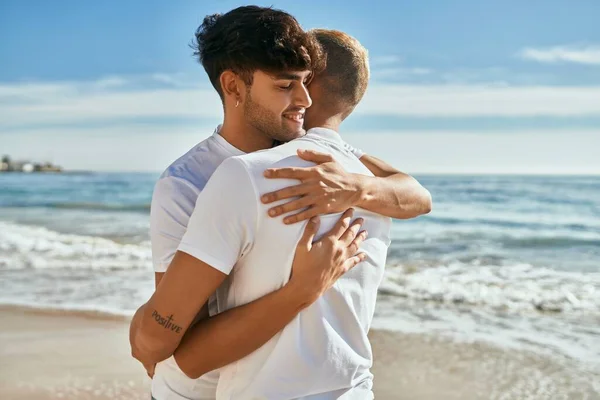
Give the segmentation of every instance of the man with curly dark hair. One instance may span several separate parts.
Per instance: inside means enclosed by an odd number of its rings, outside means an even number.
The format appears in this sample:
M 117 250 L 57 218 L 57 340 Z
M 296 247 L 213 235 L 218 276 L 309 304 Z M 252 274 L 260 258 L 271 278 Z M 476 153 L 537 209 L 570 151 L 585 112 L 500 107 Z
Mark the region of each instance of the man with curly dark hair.
M 151 234 L 157 289 L 151 300 L 138 310 L 132 322 L 130 336 L 133 354 L 154 377 L 152 394 L 157 399 L 215 399 L 219 368 L 239 360 L 260 348 L 330 288 L 338 278 L 366 257 L 356 252 L 366 236 L 358 232 L 363 220 L 351 221 L 352 211 L 338 213 L 352 206 L 364 207 L 372 211 L 400 218 L 410 218 L 426 212 L 428 194 L 414 179 L 381 167 L 377 171 L 383 178 L 370 177 L 370 181 L 355 176 L 357 185 L 325 196 L 313 196 L 309 203 L 313 212 L 325 211 L 333 214 L 334 220 L 319 241 L 313 242 L 319 223 L 308 223 L 290 251 L 286 246 L 279 249 L 291 263 L 279 261 L 280 271 L 287 271 L 288 281 L 248 303 L 231 304 L 230 291 L 236 277 L 228 279 L 222 264 L 242 259 L 252 251 L 252 246 L 241 248 L 233 255 L 214 249 L 199 256 L 196 240 L 186 242 L 185 237 L 196 204 L 201 202 L 208 179 L 226 158 L 272 147 L 274 143 L 285 142 L 303 135 L 304 115 L 312 103 L 307 86 L 314 75 L 325 68 L 324 58 L 316 35 L 304 32 L 293 17 L 279 10 L 249 6 L 232 10 L 228 14 L 208 16 L 196 33 L 195 52 L 223 102 L 225 119 L 213 136 L 201 143 L 170 166 L 157 183 L 153 197 L 151 215 Z M 220 216 L 218 224 L 207 229 L 224 244 L 237 242 L 232 237 L 242 224 L 238 214 L 255 204 L 260 193 L 251 191 L 256 198 L 235 197 L 230 190 L 247 194 L 247 187 L 233 185 L 223 192 L 223 207 L 205 208 L 203 212 Z M 323 173 L 329 180 L 316 186 L 327 189 L 350 177 L 338 166 Z M 356 160 L 363 154 L 343 143 L 344 151 Z M 238 210 L 229 217 L 221 215 L 234 202 Z M 308 160 L 324 156 L 313 152 L 303 156 Z M 244 170 L 235 170 L 231 175 L 243 178 Z M 298 214 L 290 223 L 310 218 Z M 339 207 L 323 210 L 333 202 Z M 356 196 L 364 191 L 367 197 Z M 275 209 L 270 216 L 279 215 Z
M 224 104 L 225 118 L 221 133 L 228 141 L 239 149 L 248 152 L 271 147 L 274 139 L 284 143 L 301 135 L 304 112 L 312 104 L 306 87 L 314 73 L 322 69 L 325 64 L 319 45 L 312 35 L 306 35 L 293 16 L 278 10 L 253 6 L 236 8 L 224 15 L 212 15 L 206 17 L 196 33 L 195 53 Z M 243 115 L 243 118 L 228 118 L 227 112 Z

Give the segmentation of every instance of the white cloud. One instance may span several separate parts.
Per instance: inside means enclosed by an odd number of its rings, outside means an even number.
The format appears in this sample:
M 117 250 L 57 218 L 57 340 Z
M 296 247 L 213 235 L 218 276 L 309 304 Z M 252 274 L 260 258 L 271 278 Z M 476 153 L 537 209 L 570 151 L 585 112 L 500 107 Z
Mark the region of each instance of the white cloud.
M 88 82 L 43 83 L 5 84 L 0 86 L 0 126 L 5 129 L 48 124 L 68 124 L 126 118 L 141 120 L 152 117 L 165 118 L 221 118 L 222 108 L 219 97 L 212 88 L 166 88 L 119 90 Z M 378 85 L 374 83 L 369 89 L 362 103 L 358 107 L 355 113 L 363 115 L 385 115 L 431 117 L 470 117 L 487 116 L 510 117 L 543 116 L 571 116 L 600 115 L 600 86 L 582 87 L 463 85 Z
M 391 163 L 399 169 L 413 174 L 424 173 L 513 174 L 600 174 L 600 158 L 597 154 L 600 147 L 600 129 L 594 130 L 558 130 L 552 131 L 530 130 L 511 132 L 446 131 L 384 132 L 367 132 L 344 134 L 344 139 L 354 146 Z
M 182 87 L 175 87 L 175 77 L 159 74 L 148 77 L 106 78 L 94 81 L 75 82 L 29 83 L 0 84 L 0 127 L 18 127 L 48 124 L 68 124 L 97 121 L 108 121 L 121 118 L 140 119 L 154 117 L 176 118 L 197 117 L 219 117 L 222 113 L 222 107 L 219 97 L 213 89 L 204 89 L 192 84 Z M 158 87 L 152 82 L 169 83 L 167 87 Z
M 68 82 L 53 82 L 47 83 L 43 82 L 39 83 L 35 82 L 27 82 L 23 83 L 5 84 L 0 84 L 0 105 L 5 102 L 9 102 L 15 99 L 21 99 L 42 100 L 48 96 L 57 96 L 69 93 L 73 93 L 76 87 Z
M 412 76 L 425 75 L 431 74 L 433 72 L 430 68 L 417 67 L 399 66 L 403 61 L 401 57 L 396 55 L 388 55 L 386 56 L 380 56 L 372 58 L 369 61 L 371 71 L 371 75 L 373 79 L 382 78 L 404 78 Z
M 558 46 L 546 48 L 526 48 L 521 50 L 518 54 L 521 58 L 535 61 L 545 63 L 567 62 L 592 65 L 600 65 L 600 46 L 586 45 L 588 46 L 580 46 L 573 45 L 569 46 Z
M 150 118 L 180 119 L 207 118 L 221 118 L 222 106 L 219 97 L 211 87 L 202 88 L 195 85 L 159 87 L 154 84 L 143 85 L 144 79 L 113 77 L 97 81 L 81 82 L 16 83 L 0 84 L 0 129 L 5 130 L 52 124 L 64 125 L 130 119 L 140 121 Z M 508 117 L 545 116 L 549 117 L 600 115 L 600 86 L 583 87 L 551 86 L 519 86 L 479 84 L 403 85 L 382 85 L 375 82 L 370 87 L 364 99 L 355 112 L 360 115 L 378 115 L 432 117 L 474 117 L 485 116 Z M 156 76 L 148 80 L 155 82 Z M 183 84 L 185 80 L 178 80 Z
M 103 78 L 94 82 L 94 84 L 96 88 L 102 90 L 102 89 L 106 89 L 125 86 L 129 81 L 126 79 L 122 77 L 116 76 L 113 76 L 109 77 Z
M 377 69 L 372 71 L 371 76 L 373 79 L 390 78 L 401 78 L 418 76 L 422 76 L 432 74 L 433 70 L 426 68 L 414 67 L 416 68 L 396 68 L 393 67 L 389 68 L 385 68 Z
M 371 86 L 365 98 L 357 108 L 356 112 L 365 115 L 387 115 L 433 117 L 474 117 L 487 116 L 510 117 L 547 116 L 569 116 L 600 115 L 600 86 L 589 87 L 509 86 L 481 85 L 401 85 Z
M 412 68 L 408 69 L 408 72 L 412 74 L 419 75 L 425 75 L 429 74 L 433 72 L 433 70 L 427 68 L 415 67 L 417 68 Z
M 548 131 L 532 130 L 513 132 L 435 131 L 343 133 L 344 139 L 355 146 L 390 163 L 400 169 L 413 174 L 424 173 L 509 173 L 600 174 L 600 159 L 597 155 L 597 150 L 600 146 L 600 130 L 562 130 Z M 142 124 L 128 127 L 75 128 L 22 131 L 2 136 L 2 152 L 18 158 L 52 161 L 69 169 L 128 171 L 160 171 L 197 143 L 212 134 L 214 127 L 205 125 L 189 127 L 147 125 Z
M 80 122 L 88 120 L 107 120 L 126 117 L 136 118 L 155 117 L 212 117 L 221 115 L 222 106 L 218 95 L 211 90 L 193 89 L 176 90 L 172 89 L 156 89 L 121 92 L 94 93 L 81 95 L 63 96 L 50 100 L 24 105 L 0 105 L 0 120 L 19 125 L 35 122 L 40 123 L 67 123 Z
M 181 73 L 174 73 L 170 74 L 164 73 L 154 73 L 149 77 L 156 82 L 157 82 L 176 87 L 188 87 L 192 86 L 190 82 L 193 82 L 193 78 L 188 75 Z
M 402 62 L 402 58 L 400 56 L 396 55 L 387 55 L 385 56 L 381 56 L 373 57 L 369 59 L 369 64 L 371 68 L 376 67 L 383 66 L 387 66 L 395 64 L 398 64 Z
M 19 157 L 52 161 L 70 169 L 115 170 L 161 170 L 196 143 L 212 133 L 214 127 L 203 124 L 192 126 L 179 118 L 207 117 L 220 118 L 222 113 L 220 99 L 212 88 L 197 88 L 182 78 L 178 82 L 185 87 L 149 88 L 131 88 L 141 82 L 158 80 L 153 76 L 142 78 L 109 78 L 98 81 L 0 84 L 0 131 L 3 152 Z M 600 161 L 596 151 L 600 146 L 599 130 L 573 131 L 549 131 L 495 132 L 454 131 L 392 132 L 366 132 L 346 134 L 345 138 L 351 143 L 411 173 L 600 173 Z M 482 85 L 381 85 L 374 84 L 355 113 L 365 115 L 387 115 L 433 117 L 469 117 L 486 116 L 517 117 L 534 115 L 553 116 L 600 115 L 600 87 L 560 87 L 538 86 L 522 87 Z M 121 116 L 139 121 L 135 124 L 92 125 L 87 122 L 118 120 Z M 154 124 L 144 122 L 148 117 L 166 117 L 170 123 Z M 131 154 L 151 154 L 151 157 L 131 157 Z M 52 123 L 62 124 L 51 128 Z

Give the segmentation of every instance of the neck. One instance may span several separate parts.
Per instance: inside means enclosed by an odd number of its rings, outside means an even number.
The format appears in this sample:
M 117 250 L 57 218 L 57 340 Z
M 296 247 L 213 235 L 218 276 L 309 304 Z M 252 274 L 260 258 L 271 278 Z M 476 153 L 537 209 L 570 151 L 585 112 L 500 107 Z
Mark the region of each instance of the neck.
M 318 127 L 327 128 L 338 132 L 342 121 L 341 113 L 333 116 L 319 117 L 313 119 L 309 124 L 305 124 L 305 130 Z
M 241 118 L 232 115 L 228 116 L 226 112 L 222 127 L 219 134 L 232 145 L 242 151 L 248 153 L 273 147 L 273 139 L 270 137 L 259 131 L 247 123 Z

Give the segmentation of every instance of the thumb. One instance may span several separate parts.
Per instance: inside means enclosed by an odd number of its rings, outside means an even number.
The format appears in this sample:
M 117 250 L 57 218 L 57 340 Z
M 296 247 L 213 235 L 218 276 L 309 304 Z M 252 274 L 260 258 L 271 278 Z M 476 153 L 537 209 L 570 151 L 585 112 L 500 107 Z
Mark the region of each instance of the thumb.
M 316 234 L 318 231 L 320 224 L 320 220 L 318 216 L 315 216 L 310 219 L 307 224 L 305 228 L 302 236 L 297 246 L 299 248 L 303 248 L 310 252 L 312 247 L 312 243 Z
M 310 161 L 320 164 L 334 161 L 333 156 L 329 154 L 316 151 L 312 150 L 308 150 L 298 149 L 297 152 L 298 156 L 303 160 Z

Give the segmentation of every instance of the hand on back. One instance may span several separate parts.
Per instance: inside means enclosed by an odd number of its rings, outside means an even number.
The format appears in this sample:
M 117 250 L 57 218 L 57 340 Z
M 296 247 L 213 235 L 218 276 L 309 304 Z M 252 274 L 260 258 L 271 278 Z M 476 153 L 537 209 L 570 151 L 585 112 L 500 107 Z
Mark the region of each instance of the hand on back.
M 349 209 L 341 216 L 332 229 L 317 241 L 313 242 L 315 236 L 319 228 L 319 217 L 314 217 L 310 219 L 300 240 L 297 245 L 289 285 L 293 285 L 295 289 L 305 296 L 308 302 L 312 303 L 334 284 L 338 278 L 365 259 L 366 255 L 362 253 L 357 253 L 361 244 L 367 238 L 367 231 L 359 231 L 364 221 L 360 218 L 351 222 L 354 210 Z
M 266 204 L 285 199 L 291 199 L 287 202 L 273 207 L 269 211 L 269 216 L 274 217 L 289 213 L 296 212 L 284 218 L 284 223 L 291 224 L 305 220 L 318 215 L 341 212 L 360 203 L 361 193 L 359 176 L 345 171 L 342 165 L 329 154 L 319 152 L 311 150 L 298 150 L 298 156 L 304 160 L 313 162 L 317 165 L 310 167 L 297 167 L 273 168 L 265 170 L 265 177 L 272 179 L 298 179 L 299 184 L 281 189 L 271 193 L 267 193 L 261 196 L 261 201 Z

